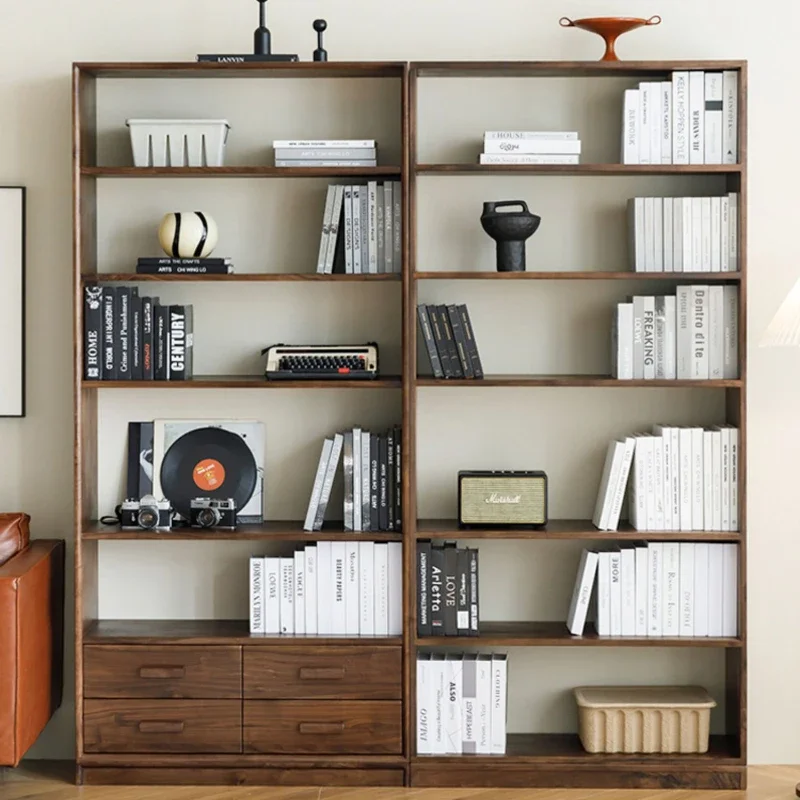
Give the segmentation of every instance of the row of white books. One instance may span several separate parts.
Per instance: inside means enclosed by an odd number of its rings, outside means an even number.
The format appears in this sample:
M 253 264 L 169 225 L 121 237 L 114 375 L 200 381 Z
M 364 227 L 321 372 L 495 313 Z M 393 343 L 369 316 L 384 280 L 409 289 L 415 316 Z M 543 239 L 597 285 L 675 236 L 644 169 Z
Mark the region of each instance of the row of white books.
M 609 444 L 592 522 L 600 530 L 617 530 L 626 489 L 629 489 L 629 516 L 632 527 L 640 531 L 706 531 L 738 532 L 740 523 L 739 512 L 740 451 L 739 429 L 728 425 L 709 428 L 655 425 L 652 433 L 639 433 L 613 441 Z
M 619 380 L 704 380 L 737 379 L 739 374 L 739 302 L 738 287 L 729 285 L 693 285 L 677 287 L 675 296 L 634 296 L 627 302 L 617 304 L 613 318 L 611 339 L 612 375 Z
M 419 654 L 417 661 L 417 755 L 506 754 L 508 660 L 505 654 L 434 654 Z
M 671 81 L 639 83 L 639 88 L 626 90 L 624 97 L 622 142 L 622 163 L 627 164 L 736 164 L 738 160 L 738 72 L 675 71 Z
M 400 542 L 386 543 L 343 541 L 336 540 L 307 546 L 287 558 L 255 557 L 250 558 L 250 630 L 252 634 L 282 635 L 402 636 L 402 546 Z
M 402 194 L 400 182 L 386 182 L 382 184 L 370 180 L 366 185 L 343 186 L 330 184 L 326 198 L 316 273 L 323 274 L 341 273 L 359 274 L 400 273 L 402 265 Z
M 480 164 L 485 165 L 516 164 L 578 164 L 580 159 L 581 145 L 577 132 L 567 131 L 486 131 L 484 138 L 484 148 L 480 158 Z
M 279 140 L 273 142 L 275 167 L 304 167 L 308 168 L 331 167 L 377 167 L 377 145 L 375 140 L 318 140 L 296 141 Z
M 703 197 L 637 197 L 628 200 L 629 250 L 631 268 L 637 272 L 735 272 L 739 269 L 738 195 L 730 192 L 727 196 Z
M 658 542 L 599 552 L 583 550 L 568 615 L 567 626 L 572 635 L 583 635 L 596 583 L 596 629 L 599 636 L 679 637 L 738 637 L 738 596 L 739 548 L 737 544 Z

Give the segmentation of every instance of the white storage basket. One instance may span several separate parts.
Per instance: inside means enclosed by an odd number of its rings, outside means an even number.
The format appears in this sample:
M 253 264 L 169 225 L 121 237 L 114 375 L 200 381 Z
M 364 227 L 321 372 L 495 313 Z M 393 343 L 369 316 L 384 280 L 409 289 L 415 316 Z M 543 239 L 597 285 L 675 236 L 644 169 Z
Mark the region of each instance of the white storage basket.
M 228 120 L 163 120 L 131 119 L 126 122 L 130 129 L 134 163 L 135 167 L 223 167 L 225 148 L 230 127 Z

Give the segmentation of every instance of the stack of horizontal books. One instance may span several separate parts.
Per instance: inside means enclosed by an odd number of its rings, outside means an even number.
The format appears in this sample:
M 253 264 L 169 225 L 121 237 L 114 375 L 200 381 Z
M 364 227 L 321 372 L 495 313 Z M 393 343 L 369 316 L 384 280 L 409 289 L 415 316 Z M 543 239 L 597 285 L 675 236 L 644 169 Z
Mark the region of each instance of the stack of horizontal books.
M 276 167 L 305 167 L 309 168 L 332 167 L 377 167 L 377 146 L 375 140 L 338 140 L 296 141 L 277 140 L 273 142 Z
M 571 131 L 486 131 L 484 139 L 484 150 L 480 157 L 480 165 L 533 165 L 578 164 L 580 159 L 581 145 L 577 132 Z

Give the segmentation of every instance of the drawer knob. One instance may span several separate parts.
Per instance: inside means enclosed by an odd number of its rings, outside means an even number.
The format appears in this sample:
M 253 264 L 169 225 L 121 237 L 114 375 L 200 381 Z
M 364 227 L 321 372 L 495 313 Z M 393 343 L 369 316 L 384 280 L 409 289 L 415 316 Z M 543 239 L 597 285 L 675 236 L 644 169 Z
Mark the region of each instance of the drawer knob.
M 299 731 L 301 734 L 316 735 L 326 735 L 343 733 L 345 729 L 345 722 L 332 722 L 328 723 L 316 722 L 305 722 L 299 724 Z
M 343 680 L 345 676 L 345 667 L 321 667 L 317 668 L 309 667 L 302 667 L 299 671 L 299 676 L 301 680 L 317 680 L 322 681 Z
M 138 725 L 139 731 L 144 734 L 178 734 L 183 732 L 185 724 L 179 721 L 141 721 Z
M 139 669 L 139 677 L 143 679 L 177 679 L 185 677 L 185 667 L 179 666 L 144 666 Z

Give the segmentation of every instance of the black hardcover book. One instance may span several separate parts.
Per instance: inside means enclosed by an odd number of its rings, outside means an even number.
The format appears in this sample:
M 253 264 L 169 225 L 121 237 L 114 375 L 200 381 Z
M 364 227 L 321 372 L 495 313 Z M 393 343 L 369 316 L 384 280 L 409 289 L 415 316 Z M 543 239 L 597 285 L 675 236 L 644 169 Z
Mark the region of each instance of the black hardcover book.
M 131 380 L 130 339 L 131 309 L 131 287 L 116 287 L 115 306 L 115 359 L 118 366 L 118 380 Z
M 442 544 L 432 544 L 430 560 L 430 616 L 432 636 L 444 636 L 445 619 L 444 614 L 444 586 L 445 552 Z
M 198 266 L 209 266 L 230 265 L 233 259 L 225 257 L 189 258 L 159 257 L 140 257 L 137 262 L 137 265 L 150 265 L 179 267 Z
M 153 315 L 153 298 L 145 296 L 142 300 L 142 333 L 141 337 L 142 347 L 142 380 L 153 380 L 154 376 L 154 341 L 153 336 L 154 332 Z
M 444 546 L 444 575 L 443 580 L 444 602 L 444 634 L 448 636 L 456 636 L 458 632 L 457 625 L 457 573 L 458 569 L 456 544 L 448 541 Z
M 84 291 L 84 379 L 96 381 L 103 379 L 103 348 L 102 344 L 103 330 L 103 287 L 97 286 L 85 286 Z
M 144 264 L 139 263 L 136 270 L 137 274 L 192 275 L 218 275 L 233 274 L 234 270 L 233 266 L 224 264 L 172 266 L 168 265 Z
M 449 316 L 446 305 L 436 306 L 445 341 L 445 345 L 448 351 L 452 373 L 454 378 L 463 378 L 464 375 L 455 341 L 454 334 L 450 323 Z
M 168 344 L 169 356 L 169 381 L 185 381 L 187 377 L 187 351 L 186 342 L 187 336 L 186 307 L 181 305 L 169 306 Z
M 387 445 L 387 531 L 395 531 L 395 428 L 389 428 L 386 435 Z
M 459 312 L 456 305 L 447 305 L 448 316 L 456 347 L 462 371 L 465 377 L 470 379 L 475 377 L 470 357 L 467 351 L 467 344 Z
M 447 340 L 442 321 L 439 314 L 437 306 L 433 305 L 426 306 L 441 364 L 442 370 L 445 378 L 452 378 L 456 377 L 451 364 L 449 349 L 447 345 Z
M 143 303 L 137 292 L 131 296 L 130 350 L 131 362 L 131 379 L 135 381 L 139 381 L 143 380 L 143 361 L 142 338 L 143 331 L 142 324 L 142 307 Z
M 458 309 L 466 342 L 467 349 L 473 369 L 474 377 L 479 379 L 484 377 L 483 369 L 469 313 L 466 305 L 458 305 Z
M 154 305 L 154 352 L 155 356 L 154 379 L 162 381 L 169 379 L 169 362 L 167 349 L 168 345 L 168 327 L 169 307 L 160 305 Z
M 193 324 L 193 305 L 189 305 L 185 307 L 186 319 L 186 379 L 189 380 L 194 377 L 193 360 L 194 353 Z
M 154 422 L 140 422 L 139 483 L 139 497 L 153 493 L 153 456 Z
M 379 500 L 380 492 L 380 475 L 379 442 L 377 436 L 370 436 L 370 530 L 375 531 L 379 530 L 380 516 Z
M 388 502 L 388 482 L 389 478 L 388 467 L 388 458 L 387 437 L 385 433 L 378 437 L 379 445 L 379 530 L 384 531 L 388 530 L 388 515 L 389 511 Z
M 104 287 L 103 292 L 102 319 L 103 329 L 103 379 L 108 380 L 117 380 L 118 376 L 115 341 L 116 337 L 115 315 L 116 299 L 115 301 L 116 289 L 112 287 Z
M 434 378 L 444 378 L 445 376 L 435 340 L 427 307 L 421 303 L 417 308 L 419 324 L 423 342 L 427 352 L 430 365 Z
M 345 237 L 345 211 L 343 205 L 339 219 L 338 226 L 338 231 L 336 235 L 334 257 L 332 270 L 333 274 L 346 274 L 346 266 L 345 247 L 344 243 Z
M 420 540 L 417 545 L 417 586 L 418 590 L 417 597 L 417 630 L 419 636 L 430 636 L 432 632 L 431 621 L 430 595 L 431 573 L 431 542 L 427 540 Z
M 395 428 L 395 479 L 394 483 L 395 487 L 395 531 L 402 531 L 403 523 L 402 500 L 402 427 L 399 426 Z
M 457 632 L 459 636 L 466 636 L 470 635 L 470 611 L 469 607 L 470 591 L 469 560 L 469 554 L 467 548 L 459 548 L 457 551 L 457 584 L 456 588 L 457 600 Z
M 469 603 L 470 601 L 470 635 L 475 636 L 479 635 L 479 581 L 478 558 L 478 550 L 473 548 L 468 548 L 469 566 L 470 588 Z
M 142 423 L 138 422 L 128 422 L 128 454 L 126 481 L 126 490 L 125 499 L 140 499 L 141 496 L 139 487 L 140 479 L 140 463 L 141 439 L 141 431 Z
M 296 62 L 300 59 L 297 54 L 287 54 L 267 55 L 247 54 L 243 55 L 233 54 L 201 54 L 196 57 L 198 62 L 228 63 L 269 62 Z

